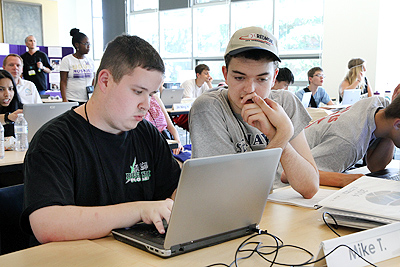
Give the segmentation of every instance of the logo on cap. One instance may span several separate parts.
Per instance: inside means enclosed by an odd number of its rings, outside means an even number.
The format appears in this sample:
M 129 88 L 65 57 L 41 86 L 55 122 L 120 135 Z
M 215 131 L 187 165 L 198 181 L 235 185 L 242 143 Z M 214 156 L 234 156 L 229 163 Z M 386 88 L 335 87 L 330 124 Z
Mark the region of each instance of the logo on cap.
M 267 36 L 261 34 L 253 33 L 247 34 L 249 35 L 239 37 L 239 40 L 251 41 L 255 41 L 267 44 L 273 46 L 273 40 Z

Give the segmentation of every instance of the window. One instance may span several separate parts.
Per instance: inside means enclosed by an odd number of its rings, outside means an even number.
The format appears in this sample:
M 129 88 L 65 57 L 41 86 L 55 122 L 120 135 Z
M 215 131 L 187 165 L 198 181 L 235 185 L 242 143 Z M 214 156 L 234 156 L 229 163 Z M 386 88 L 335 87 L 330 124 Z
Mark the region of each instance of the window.
M 308 84 L 307 71 L 312 67 L 321 65 L 321 61 L 323 25 L 323 1 L 319 0 L 239 0 L 176 0 L 169 2 L 162 0 L 131 0 L 131 5 L 128 21 L 129 34 L 138 35 L 148 41 L 158 50 L 166 65 L 166 82 L 181 82 L 179 73 L 188 73 L 194 69 L 196 65 L 203 63 L 210 67 L 214 85 L 218 84 L 223 78 L 221 68 L 224 63 L 223 56 L 230 37 L 237 29 L 249 26 L 257 26 L 262 27 L 273 33 L 279 39 L 279 50 L 282 61 L 281 67 L 285 66 L 291 69 L 295 77 L 294 89 L 302 88 Z
M 130 25 L 132 25 L 131 30 L 130 28 L 129 34 L 138 36 L 144 39 L 150 43 L 155 49 L 159 51 L 159 41 L 158 24 L 159 26 L 158 19 L 158 12 L 151 12 L 149 13 L 138 14 L 131 16 L 130 21 Z
M 102 7 L 102 1 L 100 0 L 92 0 L 92 6 L 93 32 L 93 36 L 91 44 L 91 49 L 93 52 L 93 60 L 95 61 L 96 69 L 98 66 L 100 61 L 103 54 L 103 49 L 104 45 L 103 38 L 103 28 Z
M 192 54 L 192 42 L 191 19 L 191 9 L 179 9 L 168 11 L 160 12 L 160 53 L 164 58 L 177 57 L 186 57 L 190 58 Z
M 229 39 L 229 10 L 227 5 L 214 5 L 212 6 L 194 8 L 193 13 L 193 53 L 195 57 L 204 57 L 223 56 L 225 50 Z

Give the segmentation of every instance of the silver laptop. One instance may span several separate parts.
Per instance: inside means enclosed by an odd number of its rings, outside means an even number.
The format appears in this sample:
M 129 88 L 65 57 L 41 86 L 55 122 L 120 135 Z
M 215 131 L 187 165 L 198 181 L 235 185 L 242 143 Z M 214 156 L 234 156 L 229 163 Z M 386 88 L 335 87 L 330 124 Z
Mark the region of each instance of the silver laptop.
M 342 100 L 341 105 L 352 105 L 358 101 L 360 100 L 361 96 L 361 89 L 348 89 L 343 91 L 343 96 Z
M 170 108 L 175 104 L 181 103 L 182 98 L 184 89 L 182 88 L 178 88 L 176 89 L 163 89 L 160 97 L 162 101 L 166 108 Z
M 61 114 L 69 110 L 73 107 L 79 104 L 76 102 L 61 102 L 57 103 L 51 103 L 29 104 L 24 104 L 23 109 L 24 116 L 28 123 L 28 142 L 30 142 L 37 131 L 47 122 Z
M 116 229 L 112 231 L 114 237 L 118 240 L 163 257 L 168 257 L 177 255 L 201 248 L 213 245 L 253 233 L 257 229 L 263 213 L 269 193 L 272 187 L 276 171 L 281 154 L 281 148 L 234 154 L 203 158 L 190 159 L 184 162 L 175 200 L 167 230 L 165 235 L 159 234 L 154 226 L 141 223 L 125 229 Z

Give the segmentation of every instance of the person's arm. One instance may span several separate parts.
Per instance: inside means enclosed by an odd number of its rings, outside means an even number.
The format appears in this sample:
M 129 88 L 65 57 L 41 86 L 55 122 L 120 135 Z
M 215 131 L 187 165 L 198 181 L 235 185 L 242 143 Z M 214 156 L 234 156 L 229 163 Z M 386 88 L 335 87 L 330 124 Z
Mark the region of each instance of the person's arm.
M 335 172 L 327 172 L 319 170 L 320 181 L 320 185 L 338 187 L 343 187 L 363 176 L 363 174 L 350 174 Z
M 284 171 L 281 178 L 282 182 L 289 182 L 293 188 L 301 194 L 305 198 L 312 198 L 318 190 L 319 186 L 318 170 L 312 156 L 304 134 L 304 130 L 289 142 L 294 132 L 292 123 L 287 115 L 281 106 L 272 100 L 268 99 L 263 100 L 258 96 L 254 94 L 249 94 L 243 98 L 242 102 L 245 103 L 248 99 L 252 99 L 255 104 L 245 104 L 242 110 L 242 116 L 244 121 L 257 128 L 266 135 L 270 141 L 267 148 L 283 148 L 281 159 L 281 163 Z
M 18 114 L 23 113 L 23 110 L 21 109 L 17 109 L 17 110 L 13 112 L 8 114 L 8 119 L 14 122 L 15 122 L 16 118 L 17 120 Z M 6 123 L 5 120 L 5 114 L 0 114 L 0 123 L 4 124 Z
M 390 163 L 393 158 L 394 148 L 394 144 L 392 140 L 388 138 L 381 138 L 376 146 L 373 146 L 367 150 L 367 159 L 366 157 L 367 165 L 368 169 L 372 172 L 373 172 L 385 169 L 388 164 Z
M 367 78 L 365 76 L 366 83 L 367 81 L 367 85 L 368 97 L 374 96 L 373 95 L 373 93 Z
M 153 223 L 160 233 L 165 233 L 162 221 L 164 217 L 168 222 L 173 204 L 173 199 L 167 199 L 163 201 L 146 201 L 123 203 L 109 206 L 89 207 L 67 206 L 50 206 L 39 209 L 33 212 L 29 217 L 32 230 L 35 236 L 40 243 L 59 241 L 85 239 L 93 239 L 103 237 L 109 234 L 112 229 L 129 227 L 140 221 L 147 223 Z
M 178 131 L 176 129 L 173 124 L 167 111 L 166 110 L 164 105 L 160 98 L 156 95 L 153 95 L 153 96 L 160 106 L 165 117 L 167 123 L 167 127 L 168 131 L 172 134 L 173 138 L 178 142 L 178 148 L 174 149 L 173 148 L 173 153 L 176 155 L 180 153 L 183 149 L 183 147 L 181 143 Z
M 66 95 L 66 89 L 67 85 L 68 73 L 67 71 L 60 71 L 60 89 L 63 102 L 68 102 Z
M 210 76 L 209 80 L 206 81 L 207 84 L 209 89 L 211 89 L 213 87 L 212 84 L 213 78 Z
M 364 74 L 365 73 L 361 72 L 357 75 L 357 79 L 351 84 L 345 79 L 341 84 L 339 88 L 340 95 L 343 96 L 343 91 L 349 89 L 354 89 L 362 82 L 364 78 Z

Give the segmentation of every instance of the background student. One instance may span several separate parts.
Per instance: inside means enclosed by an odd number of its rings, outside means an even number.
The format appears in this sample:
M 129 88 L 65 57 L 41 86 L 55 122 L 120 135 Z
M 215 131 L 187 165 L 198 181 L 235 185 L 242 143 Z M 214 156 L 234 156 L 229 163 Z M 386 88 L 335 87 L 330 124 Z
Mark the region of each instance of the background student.
M 40 94 L 44 94 L 47 89 L 47 77 L 44 73 L 50 73 L 52 70 L 48 57 L 44 52 L 40 51 L 37 46 L 36 39 L 33 35 L 30 35 L 25 38 L 25 43 L 28 49 L 28 51 L 21 55 L 24 64 L 23 67 L 23 78 L 30 81 L 34 83 L 39 93 Z
M 46 124 L 38 131 L 31 142 L 24 161 L 25 191 L 24 208 L 21 219 L 22 228 L 29 233 L 33 233 L 40 243 L 56 241 L 99 238 L 108 235 L 112 229 L 129 227 L 140 221 L 150 224 L 154 224 L 160 233 L 165 233 L 162 219 L 169 221 L 174 197 L 180 174 L 180 168 L 173 156 L 166 141 L 152 124 L 143 119 L 149 108 L 150 97 L 157 92 L 163 81 L 165 69 L 162 59 L 154 48 L 144 40 L 136 36 L 123 35 L 118 37 L 108 44 L 101 61 L 97 75 L 94 93 L 87 103 L 67 112 Z
M 349 89 L 361 89 L 361 94 L 367 95 L 370 98 L 373 94 L 372 90 L 370 86 L 367 78 L 365 74 L 367 70 L 366 67 L 366 61 L 361 58 L 352 58 L 348 63 L 348 72 L 339 87 L 339 99 L 341 103 L 343 96 L 343 91 Z
M 238 30 L 231 38 L 225 53 L 225 65 L 222 69 L 228 89 L 224 88 L 204 93 L 196 99 L 190 111 L 190 124 L 192 145 L 192 157 L 204 157 L 216 155 L 239 153 L 255 150 L 280 147 L 284 150 L 280 161 L 284 172 L 279 178 L 283 182 L 289 183 L 292 187 L 306 198 L 310 198 L 317 192 L 319 183 L 317 168 L 311 154 L 304 135 L 304 128 L 311 119 L 297 97 L 285 90 L 270 90 L 278 73 L 278 65 L 279 59 L 276 39 L 270 32 L 258 27 L 249 27 Z M 269 41 L 260 43 L 260 39 Z
M 279 68 L 279 70 L 274 86 L 270 89 L 277 90 L 281 90 L 279 89 L 288 90 L 288 87 L 294 83 L 294 76 L 292 72 L 288 68 L 284 67 L 285 68 Z
M 183 149 L 177 129 L 174 126 L 166 110 L 164 105 L 158 95 L 154 94 L 150 100 L 150 106 L 148 111 L 146 114 L 145 119 L 152 123 L 167 139 L 175 139 L 178 143 L 178 148 L 172 150 L 175 155 L 179 154 Z
M 77 29 L 73 28 L 70 32 L 72 39 L 72 43 L 76 53 L 65 56 L 61 61 L 60 68 L 60 89 L 63 101 L 66 102 L 68 101 L 77 102 L 81 104 L 85 103 L 88 99 L 88 87 L 90 88 L 94 83 L 94 63 L 92 59 L 86 56 L 89 52 L 90 48 L 90 43 L 88 37 Z
M 19 98 L 19 97 L 14 80 L 12 76 L 8 71 L 4 70 L 0 70 L 0 123 L 2 123 L 4 127 L 4 137 L 10 136 L 14 136 L 14 123 L 18 116 L 18 114 L 23 112 L 23 106 Z
M 23 60 L 19 55 L 15 54 L 10 54 L 6 56 L 3 62 L 3 69 L 7 70 L 13 76 L 20 99 L 23 104 L 28 104 L 43 103 L 40 96 L 34 83 L 30 81 L 22 79 L 21 75 L 23 71 Z
M 318 108 L 321 102 L 328 105 L 332 105 L 334 104 L 328 94 L 323 87 L 322 87 L 325 76 L 321 67 L 314 67 L 309 70 L 307 74 L 309 82 L 309 86 L 303 89 L 299 90 L 295 93 L 297 97 L 301 100 L 303 99 L 303 96 L 305 92 L 312 92 L 312 95 L 310 100 L 309 107 Z

